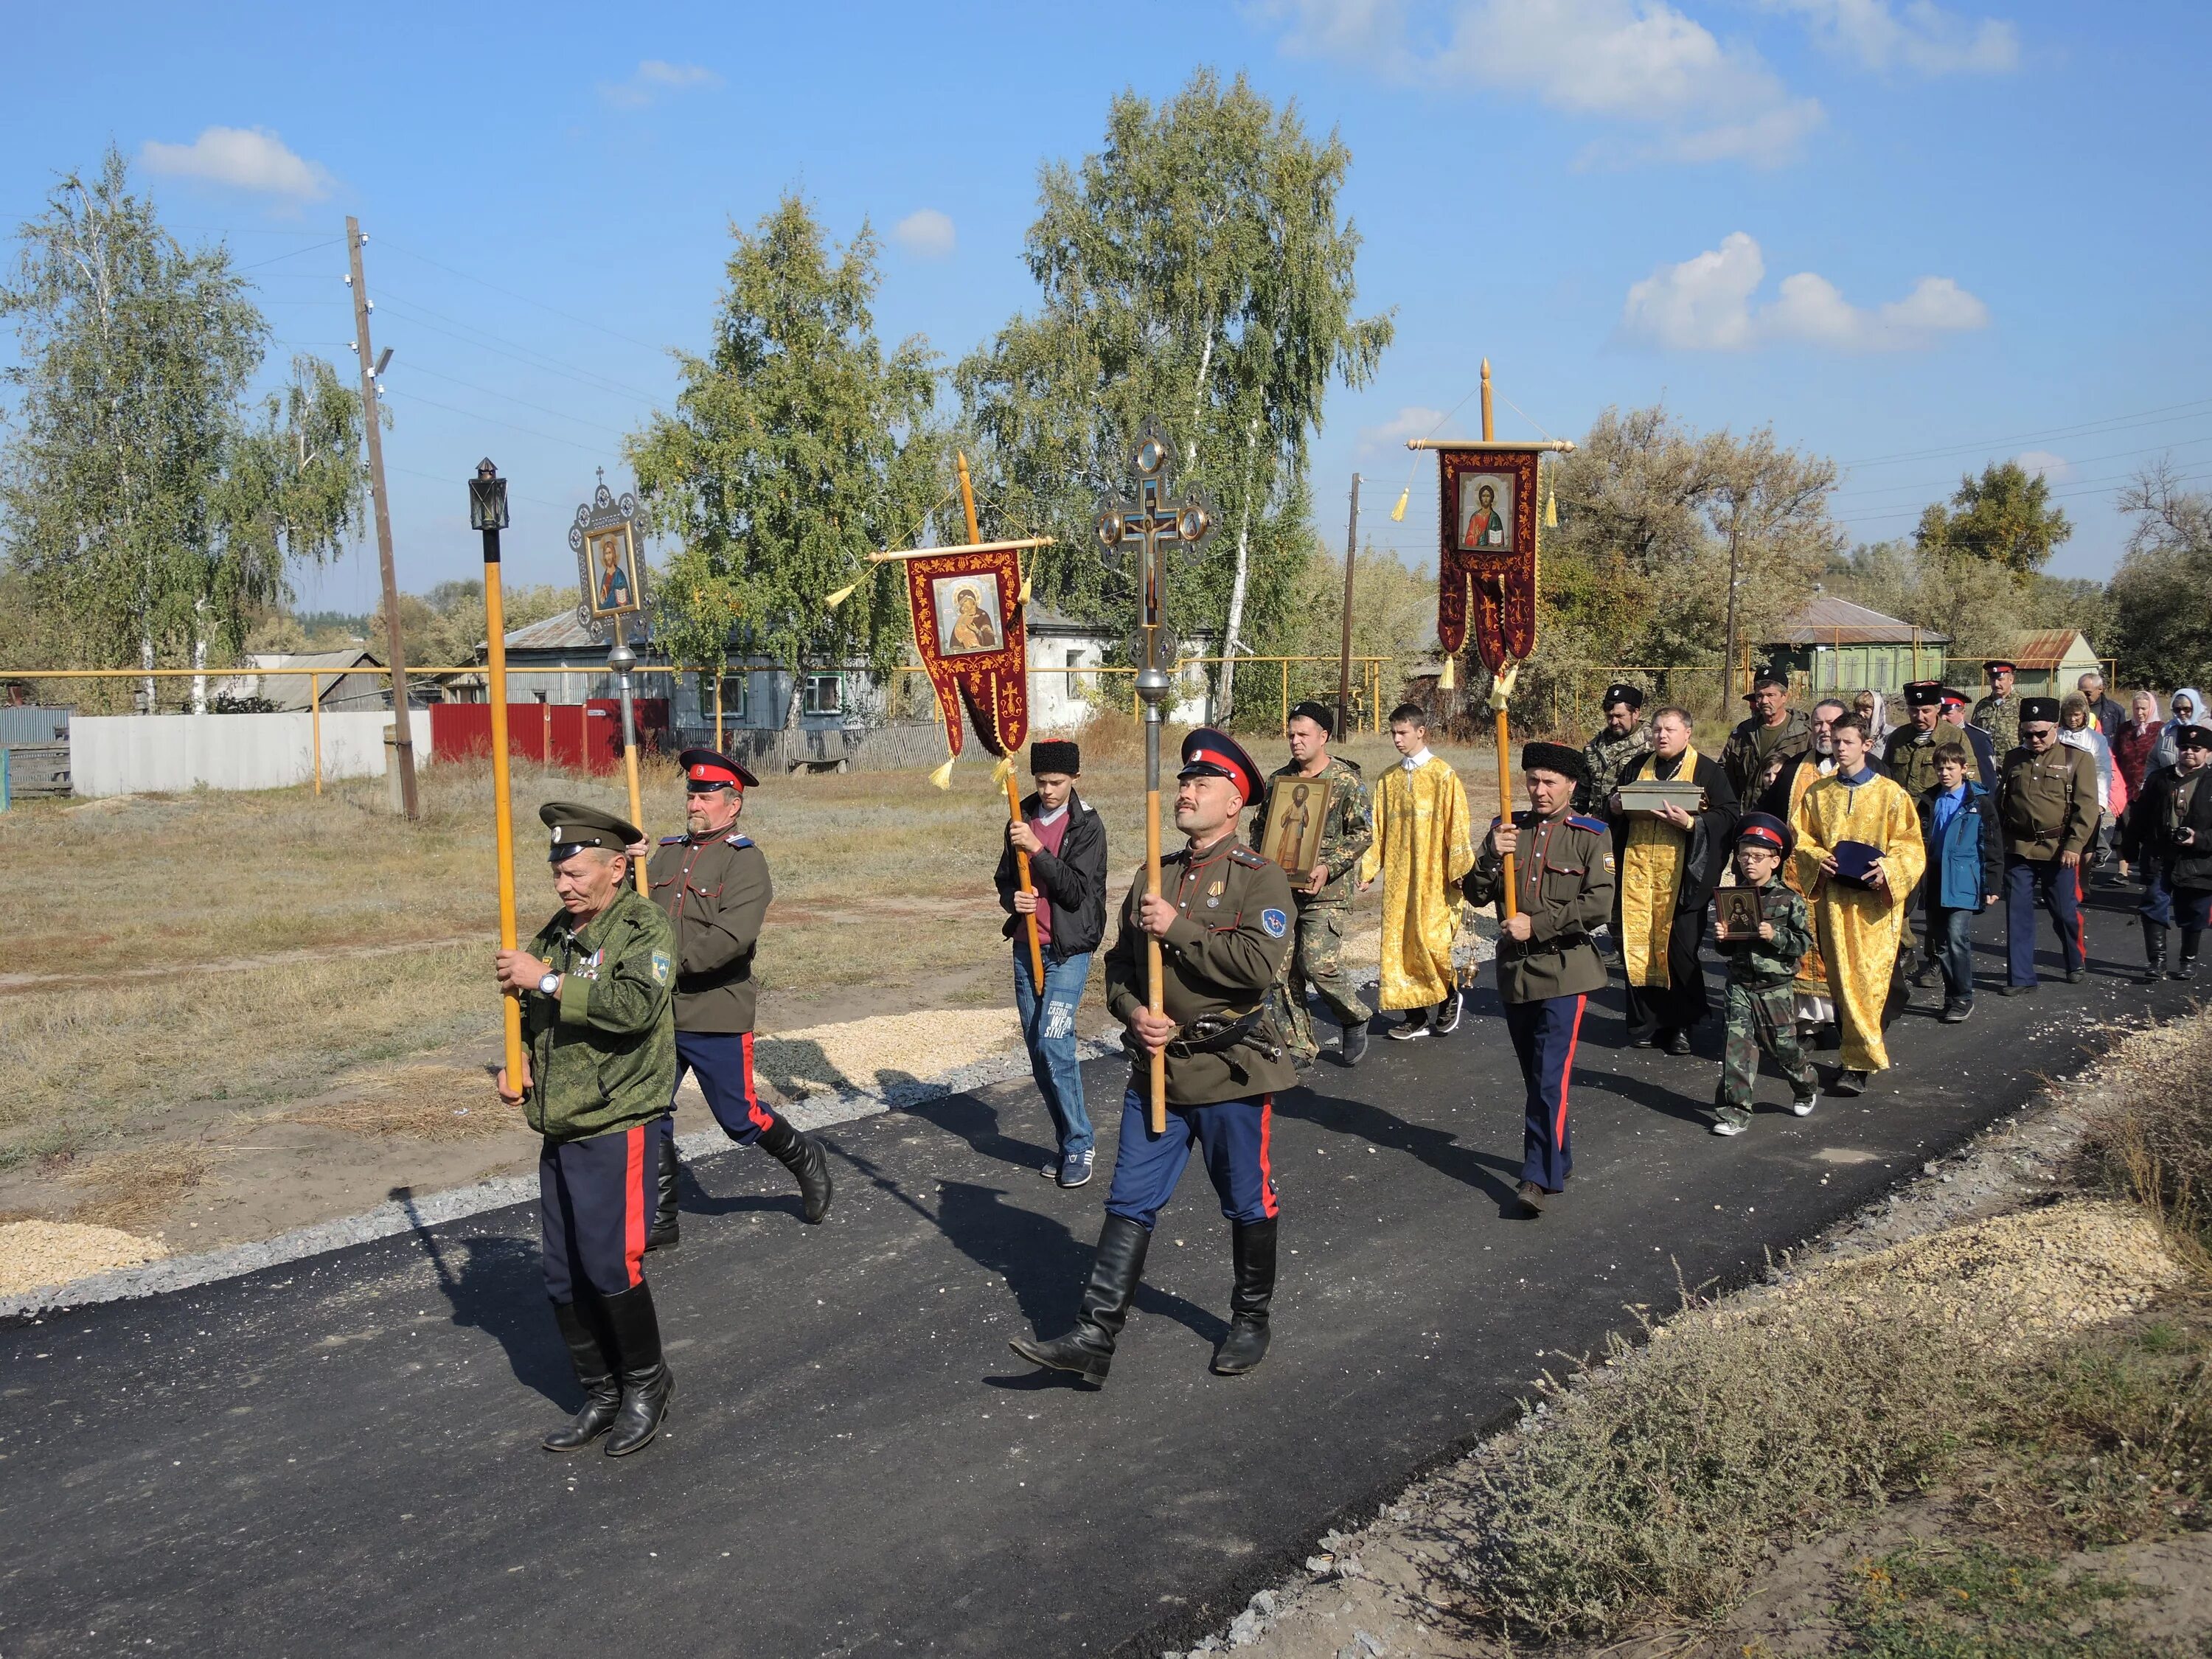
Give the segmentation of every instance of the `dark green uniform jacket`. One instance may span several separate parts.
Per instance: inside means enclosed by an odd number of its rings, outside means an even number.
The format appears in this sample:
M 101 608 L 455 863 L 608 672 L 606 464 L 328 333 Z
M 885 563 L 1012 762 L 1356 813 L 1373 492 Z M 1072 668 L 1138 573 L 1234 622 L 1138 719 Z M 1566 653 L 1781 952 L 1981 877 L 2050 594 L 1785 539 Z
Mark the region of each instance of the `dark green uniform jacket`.
M 1329 874 L 1322 891 L 1310 897 L 1299 890 L 1295 895 L 1299 908 L 1347 904 L 1352 897 L 1350 877 L 1370 844 L 1373 837 L 1373 815 L 1367 788 L 1357 763 L 1331 756 L 1316 778 L 1330 781 L 1333 788 L 1319 852 Z M 1295 763 L 1279 768 L 1270 780 L 1298 776 Z
M 677 1029 L 691 1033 L 742 1033 L 754 1030 L 756 992 L 752 969 L 756 945 L 773 892 L 768 866 L 762 850 L 733 828 L 696 838 L 687 836 L 665 838 L 652 855 L 647 873 L 653 901 L 671 920 L 678 948 L 674 1004 Z
M 1610 829 L 1605 822 L 1564 809 L 1545 818 L 1528 811 L 1513 815 L 1521 833 L 1516 856 L 1516 907 L 1531 918 L 1531 934 L 1526 942 L 1500 934 L 1496 961 L 1502 995 L 1507 1002 L 1520 1003 L 1595 992 L 1607 984 L 1607 971 L 1590 939 L 1591 930 L 1605 926 L 1612 914 L 1616 869 Z M 1503 863 L 1486 834 L 1472 871 L 1462 880 L 1462 896 L 1478 907 L 1503 900 Z
M 2100 817 L 2096 761 L 2088 752 L 2056 742 L 2040 757 L 2023 745 L 2012 750 L 2005 761 L 2000 781 L 1998 813 L 2009 855 L 2035 861 L 2049 861 L 2066 853 L 2081 854 L 2088 848 Z
M 1949 742 L 1968 751 L 1970 775 L 1979 773 L 1974 753 L 1964 733 L 1939 721 L 1932 732 L 1923 732 L 1910 724 L 1899 727 L 1890 734 L 1883 763 L 1887 775 L 1917 800 L 1937 784 L 1936 750 Z
M 1759 887 L 1761 920 L 1774 925 L 1774 939 L 1715 939 L 1715 948 L 1728 964 L 1729 980 L 1753 989 L 1773 989 L 1792 984 L 1802 957 L 1814 947 L 1814 938 L 1804 898 L 1776 876 Z
M 676 1086 L 676 1059 L 672 992 L 674 943 L 666 918 L 648 901 L 625 885 L 601 914 L 578 933 L 565 913 L 556 913 L 525 947 L 564 978 L 556 998 L 530 990 L 524 994 L 524 1032 L 532 1081 L 522 1104 L 528 1126 L 556 1141 L 581 1139 L 647 1122 L 667 1112 Z
M 1787 761 L 1811 752 L 1812 732 L 1808 715 L 1802 710 L 1790 709 L 1781 726 L 1769 728 L 1754 716 L 1736 726 L 1723 747 L 1720 763 L 1740 801 L 1754 800 L 1760 793 L 1759 779 L 1766 763 L 1778 755 Z
M 1182 913 L 1162 941 L 1164 1013 L 1182 1029 L 1167 1049 L 1167 1096 L 1171 1105 L 1194 1105 L 1259 1096 L 1293 1086 L 1296 1072 L 1265 1006 L 1289 945 L 1292 898 L 1286 872 L 1249 848 L 1232 833 L 1196 854 L 1182 848 L 1162 858 L 1162 889 Z M 1117 1021 L 1148 1003 L 1146 937 L 1137 916 L 1146 884 L 1140 868 L 1123 903 L 1115 938 L 1105 957 L 1107 1006 Z M 1198 1023 L 1238 1022 L 1256 1010 L 1261 1017 L 1226 1048 L 1191 1053 L 1206 1040 Z

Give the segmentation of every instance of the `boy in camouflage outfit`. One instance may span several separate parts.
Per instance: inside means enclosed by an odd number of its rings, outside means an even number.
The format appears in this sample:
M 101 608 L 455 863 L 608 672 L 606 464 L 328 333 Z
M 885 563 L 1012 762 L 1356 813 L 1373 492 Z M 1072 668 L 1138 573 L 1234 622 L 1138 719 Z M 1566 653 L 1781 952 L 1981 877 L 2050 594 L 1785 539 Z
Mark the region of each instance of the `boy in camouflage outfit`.
M 1711 1133 L 1731 1137 L 1749 1128 L 1760 1052 L 1771 1056 L 1793 1089 L 1793 1113 L 1807 1116 L 1817 1105 L 1817 1078 L 1797 1038 L 1792 984 L 1799 961 L 1814 943 L 1804 899 L 1779 879 L 1780 865 L 1789 848 L 1790 832 L 1779 819 L 1764 812 L 1747 813 L 1738 829 L 1735 860 L 1740 884 L 1759 894 L 1761 918 L 1755 933 L 1732 933 L 1717 915 L 1715 928 L 1717 947 L 1729 964 L 1724 1049 Z

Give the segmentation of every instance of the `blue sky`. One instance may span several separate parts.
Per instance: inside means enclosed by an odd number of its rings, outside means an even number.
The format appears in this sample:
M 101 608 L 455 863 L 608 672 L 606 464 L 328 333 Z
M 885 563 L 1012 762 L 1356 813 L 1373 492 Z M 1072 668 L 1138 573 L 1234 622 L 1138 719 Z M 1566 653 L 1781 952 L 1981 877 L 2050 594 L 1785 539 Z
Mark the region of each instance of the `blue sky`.
M 1350 146 L 1363 307 L 1397 309 L 1398 340 L 1366 390 L 1333 392 L 1314 457 L 1319 529 L 1338 544 L 1349 473 L 1362 471 L 1368 528 L 1416 553 L 1431 544 L 1434 488 L 1425 465 L 1403 526 L 1382 517 L 1410 475 L 1402 438 L 1428 431 L 1470 392 L 1486 353 L 1499 387 L 1499 433 L 1575 434 L 1604 406 L 1664 400 L 1695 426 L 1759 427 L 1848 464 L 1837 508 L 1860 538 L 1899 534 L 1965 471 L 2014 454 L 2046 469 L 2079 528 L 2053 571 L 2104 575 L 2124 538 L 2111 492 L 2135 466 L 2167 453 L 2184 473 L 2212 478 L 2212 328 L 2206 320 L 2209 8 L 1858 0 L 1311 0 L 1171 5 L 867 6 L 385 6 L 369 15 L 289 5 L 20 9 L 10 21 L 22 75 L 0 121 L 0 215 L 10 227 L 37 212 L 55 174 L 117 143 L 189 240 L 224 234 L 258 283 L 279 347 L 319 351 L 351 373 L 342 221 L 361 216 L 395 425 L 387 449 L 400 579 L 410 588 L 477 569 L 462 480 L 485 453 L 514 480 L 511 580 L 574 580 L 564 528 L 600 465 L 619 483 L 618 440 L 673 392 L 666 347 L 702 345 L 733 221 L 749 225 L 795 185 L 841 238 L 869 219 L 886 242 L 878 321 L 887 339 L 920 332 L 951 362 L 1036 297 L 1020 256 L 1041 162 L 1096 149 L 1115 92 L 1170 95 L 1200 64 L 1238 72 Z M 302 603 L 368 609 L 376 591 L 373 546 L 301 582 Z M 1475 431 L 1472 401 L 1446 431 Z

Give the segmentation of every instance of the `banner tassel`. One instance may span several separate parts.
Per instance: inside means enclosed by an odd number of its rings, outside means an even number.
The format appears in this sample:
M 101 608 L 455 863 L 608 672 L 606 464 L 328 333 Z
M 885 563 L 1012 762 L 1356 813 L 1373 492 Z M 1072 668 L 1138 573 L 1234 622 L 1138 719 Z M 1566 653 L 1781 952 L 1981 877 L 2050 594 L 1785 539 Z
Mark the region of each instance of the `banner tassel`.
M 855 582 L 825 597 L 823 603 L 826 610 L 835 610 L 852 596 L 860 583 Z
M 1556 489 L 1547 491 L 1545 514 L 1543 522 L 1545 528 L 1557 528 L 1559 523 L 1556 508 Z
M 1437 690 L 1441 692 L 1448 692 L 1456 689 L 1455 657 L 1447 653 L 1437 683 Z
M 1410 498 L 1410 485 L 1404 489 L 1389 514 L 1390 519 L 1395 522 L 1403 522 Z
M 1000 756 L 993 769 L 992 781 L 994 787 L 1002 789 L 1015 770 L 1015 763 L 1012 754 Z
M 955 763 L 956 757 L 949 756 L 945 762 L 928 774 L 928 781 L 939 790 L 949 790 L 951 775 Z

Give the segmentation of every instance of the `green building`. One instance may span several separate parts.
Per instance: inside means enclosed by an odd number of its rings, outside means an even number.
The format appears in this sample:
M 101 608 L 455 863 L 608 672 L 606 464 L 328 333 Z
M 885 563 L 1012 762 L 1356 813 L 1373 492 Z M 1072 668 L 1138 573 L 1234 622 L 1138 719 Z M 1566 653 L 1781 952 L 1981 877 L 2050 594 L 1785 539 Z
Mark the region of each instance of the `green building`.
M 1864 689 L 1893 695 L 1911 682 L 1939 678 L 1945 672 L 1950 635 L 1897 619 L 1851 601 L 1827 594 L 1816 594 L 1796 617 L 1761 646 L 1771 665 L 1787 667 L 1796 687 L 1817 692 L 1854 692 Z

